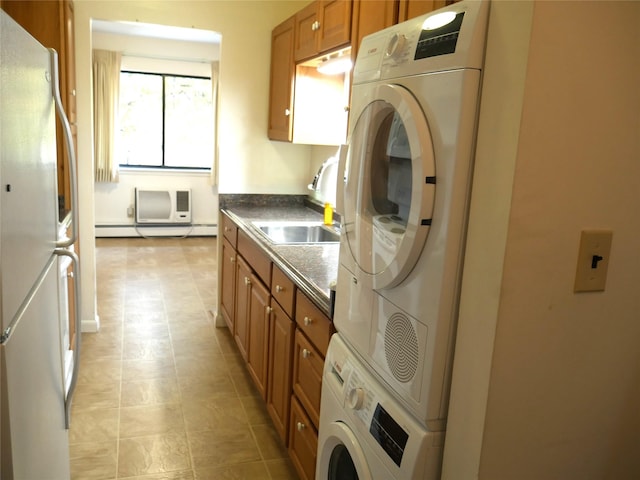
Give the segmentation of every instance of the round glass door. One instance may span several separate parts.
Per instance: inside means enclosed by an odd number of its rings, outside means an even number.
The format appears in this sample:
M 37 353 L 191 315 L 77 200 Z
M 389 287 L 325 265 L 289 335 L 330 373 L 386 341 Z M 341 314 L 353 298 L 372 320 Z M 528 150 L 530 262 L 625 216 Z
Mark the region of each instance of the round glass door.
M 371 277 L 373 288 L 389 288 L 395 286 L 407 276 L 415 264 L 425 243 L 431 223 L 435 196 L 435 165 L 430 133 L 425 116 L 418 103 L 408 90 L 398 85 L 379 85 L 373 95 L 376 100 L 368 104 L 359 116 L 352 134 L 347 159 L 344 193 L 344 230 L 350 250 L 361 271 Z
M 316 480 L 373 480 L 369 465 L 362 449 L 351 428 L 341 421 L 334 421 L 320 426 L 318 441 L 318 450 Z
M 328 470 L 328 480 L 358 480 L 359 478 L 352 458 L 347 448 L 342 444 L 337 444 L 334 448 L 330 456 Z

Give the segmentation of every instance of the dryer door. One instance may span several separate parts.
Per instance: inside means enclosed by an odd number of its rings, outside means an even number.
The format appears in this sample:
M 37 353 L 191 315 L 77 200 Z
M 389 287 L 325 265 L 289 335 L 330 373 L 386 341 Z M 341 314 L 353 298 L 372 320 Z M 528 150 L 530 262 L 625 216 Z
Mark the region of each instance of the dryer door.
M 354 434 L 345 423 L 337 421 L 323 427 L 320 433 L 316 474 L 316 480 L 373 480 L 364 454 Z
M 374 99 L 363 109 L 352 132 L 346 166 L 344 190 L 344 230 L 351 254 L 362 272 L 372 279 L 372 287 L 378 289 L 393 287 L 402 281 L 413 268 L 425 244 L 431 223 L 435 194 L 435 163 L 430 130 L 425 116 L 415 97 L 406 89 L 398 85 L 382 84 L 377 86 L 369 97 Z

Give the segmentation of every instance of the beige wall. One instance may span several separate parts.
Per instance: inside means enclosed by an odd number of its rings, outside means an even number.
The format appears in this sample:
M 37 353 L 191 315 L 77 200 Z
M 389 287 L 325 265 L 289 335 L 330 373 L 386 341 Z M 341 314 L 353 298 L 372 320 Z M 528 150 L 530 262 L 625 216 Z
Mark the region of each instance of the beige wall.
M 141 1 L 75 0 L 78 125 L 78 154 L 79 160 L 81 233 L 83 281 L 82 290 L 83 295 L 82 318 L 86 328 L 91 329 L 97 317 L 95 305 L 94 198 L 92 156 L 90 68 L 91 36 L 91 18 L 118 21 L 135 21 L 217 31 L 222 34 L 220 79 L 219 188 L 220 193 L 238 192 L 275 193 L 304 193 L 309 180 L 310 162 L 310 147 L 268 141 L 266 135 L 267 127 L 271 29 L 309 2 L 305 0 L 279 1 Z
M 462 297 L 459 335 L 445 461 L 445 478 L 458 480 L 635 479 L 640 477 L 640 245 L 640 9 L 640 2 L 495 2 L 492 6 L 489 41 L 515 40 L 527 63 L 503 46 L 488 54 L 478 150 L 478 168 L 475 182 Z M 580 230 L 594 228 L 613 229 L 613 244 L 605 293 L 573 293 Z M 491 165 L 492 157 L 498 165 L 483 171 L 479 167 Z M 493 168 L 500 178 L 486 175 Z M 505 177 L 513 176 L 511 188 Z

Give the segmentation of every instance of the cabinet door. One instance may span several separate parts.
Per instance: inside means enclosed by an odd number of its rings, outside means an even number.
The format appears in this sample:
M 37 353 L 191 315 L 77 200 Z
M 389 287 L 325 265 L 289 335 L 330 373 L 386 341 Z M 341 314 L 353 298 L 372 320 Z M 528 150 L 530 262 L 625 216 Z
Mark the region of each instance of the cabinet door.
M 221 286 L 221 313 L 231 333 L 234 334 L 234 330 L 236 278 L 236 257 L 237 255 L 235 250 L 225 237 L 222 245 Z
M 294 58 L 296 62 L 303 59 L 309 58 L 315 55 L 317 51 L 316 46 L 317 16 L 317 3 L 313 2 L 295 14 L 295 33 Z
M 236 343 L 243 358 L 247 360 L 248 337 L 249 317 L 249 308 L 251 285 L 251 270 L 249 266 L 239 254 L 236 258 L 236 296 L 235 309 L 234 336 Z
M 352 0 L 323 0 L 318 3 L 318 23 L 316 46 L 317 52 L 325 52 L 342 46 L 346 46 L 350 41 L 351 31 L 351 18 Z
M 268 351 L 270 311 L 269 302 L 270 298 L 269 291 L 255 274 L 252 274 L 250 282 L 249 305 L 249 315 L 247 361 L 250 373 L 263 399 L 266 399 L 268 366 Z
M 269 368 L 269 378 L 267 398 L 267 409 L 273 421 L 276 430 L 285 444 L 287 444 L 290 407 L 292 366 L 292 357 L 294 334 L 294 323 L 291 319 L 276 302 L 272 302 L 270 329 Z
M 399 9 L 399 17 L 398 21 L 401 22 L 427 13 L 453 3 L 455 2 L 451 0 L 400 0 Z
M 294 43 L 294 37 L 295 17 L 291 17 L 273 30 L 272 35 L 270 86 L 270 100 L 269 115 L 268 136 L 271 140 L 292 141 L 293 86 L 294 85 L 295 69 L 293 53 Z
M 398 13 L 398 0 L 355 0 L 353 8 L 352 35 L 352 58 L 356 58 L 358 49 L 363 38 L 368 35 L 377 32 L 397 23 Z
M 311 480 L 315 478 L 315 470 L 317 458 L 317 450 L 318 436 L 317 432 L 314 428 L 304 410 L 298 402 L 295 396 L 293 396 L 291 402 L 290 438 L 289 447 L 289 454 L 293 464 L 302 480 Z

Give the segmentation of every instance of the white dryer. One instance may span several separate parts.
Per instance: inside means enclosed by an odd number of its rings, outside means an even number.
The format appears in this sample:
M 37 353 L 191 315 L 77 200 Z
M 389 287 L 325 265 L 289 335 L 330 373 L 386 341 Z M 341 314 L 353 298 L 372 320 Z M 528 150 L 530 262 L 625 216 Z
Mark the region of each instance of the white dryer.
M 339 182 L 340 208 L 343 218 L 334 323 L 338 332 L 411 412 L 432 431 L 444 431 L 448 404 L 449 380 L 453 349 L 477 123 L 478 109 L 489 4 L 484 1 L 463 1 L 365 37 L 360 47 L 354 70 L 349 141 L 346 157 L 341 160 L 344 183 Z
M 316 466 L 316 480 L 434 480 L 440 478 L 441 462 L 444 439 L 444 432 L 429 432 L 394 399 L 357 359 L 336 333 L 332 338 L 328 349 L 324 368 L 320 420 L 318 436 L 318 454 Z

